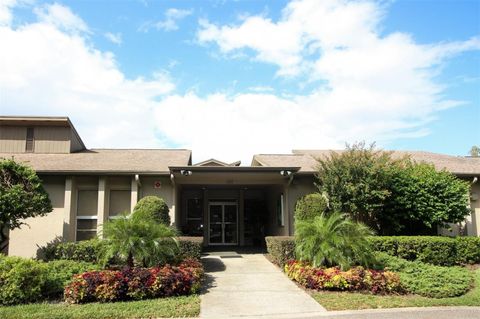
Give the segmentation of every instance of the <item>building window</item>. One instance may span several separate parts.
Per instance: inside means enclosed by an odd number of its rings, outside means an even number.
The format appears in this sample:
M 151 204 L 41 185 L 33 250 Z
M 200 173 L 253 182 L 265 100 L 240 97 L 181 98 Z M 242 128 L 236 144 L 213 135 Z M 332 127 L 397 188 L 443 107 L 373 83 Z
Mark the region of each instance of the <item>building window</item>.
M 277 214 L 277 225 L 280 226 L 285 226 L 284 213 L 284 198 L 283 194 L 280 194 L 277 200 L 277 210 L 276 208 Z
M 33 127 L 29 127 L 27 128 L 26 139 L 26 147 L 25 151 L 28 152 L 34 152 L 34 129 Z
M 131 208 L 131 194 L 130 190 L 110 190 L 109 211 L 109 219 L 115 218 L 126 212 L 130 214 Z
M 186 227 L 185 233 L 190 236 L 203 236 L 203 200 L 198 198 L 191 198 L 187 199 L 186 206 L 187 206 Z
M 79 190 L 77 196 L 77 207 L 76 230 L 76 241 L 87 240 L 95 237 L 97 233 L 97 220 L 98 198 L 98 190 Z

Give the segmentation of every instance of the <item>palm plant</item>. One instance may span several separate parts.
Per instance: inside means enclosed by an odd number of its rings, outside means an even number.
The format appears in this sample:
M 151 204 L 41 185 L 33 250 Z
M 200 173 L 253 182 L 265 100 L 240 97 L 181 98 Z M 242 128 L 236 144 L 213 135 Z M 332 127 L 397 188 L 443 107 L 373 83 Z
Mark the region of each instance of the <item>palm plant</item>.
M 104 263 L 115 257 L 125 261 L 129 267 L 134 267 L 134 262 L 140 263 L 144 266 L 152 266 L 162 264 L 166 262 L 173 257 L 178 250 L 178 243 L 175 238 L 176 232 L 173 228 L 153 221 L 148 219 L 132 218 L 126 214 L 124 214 L 118 218 L 107 222 L 103 226 L 103 234 L 106 244 L 102 255 Z
M 315 267 L 322 266 L 339 266 L 343 269 L 348 268 L 355 264 L 367 266 L 371 265 L 374 261 L 373 252 L 368 237 L 373 235 L 373 231 L 365 225 L 359 222 L 354 221 L 350 218 L 340 213 L 333 213 L 329 214 L 324 213 L 309 220 L 300 220 L 295 223 L 296 231 L 295 230 L 296 250 L 297 258 L 303 261 L 311 262 Z

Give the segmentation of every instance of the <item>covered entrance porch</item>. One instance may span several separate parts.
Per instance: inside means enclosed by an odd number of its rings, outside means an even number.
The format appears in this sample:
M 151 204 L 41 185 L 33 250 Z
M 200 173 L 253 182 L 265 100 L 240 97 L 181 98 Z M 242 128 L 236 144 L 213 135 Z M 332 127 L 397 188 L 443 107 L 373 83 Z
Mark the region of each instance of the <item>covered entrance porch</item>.
M 214 247 L 229 246 L 263 246 L 265 242 L 263 237 L 271 235 L 290 235 L 290 215 L 288 211 L 288 188 L 298 167 L 267 167 L 200 167 L 188 166 L 186 167 L 171 167 L 171 176 L 174 187 L 176 205 L 175 210 L 175 224 L 184 236 L 203 236 L 205 245 Z

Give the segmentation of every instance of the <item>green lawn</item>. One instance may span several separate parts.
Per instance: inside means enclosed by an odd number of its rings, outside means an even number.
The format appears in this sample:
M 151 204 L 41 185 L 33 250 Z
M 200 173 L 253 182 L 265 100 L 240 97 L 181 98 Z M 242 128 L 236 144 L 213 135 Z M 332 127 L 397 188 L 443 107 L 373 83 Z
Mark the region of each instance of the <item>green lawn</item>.
M 313 292 L 312 297 L 328 310 L 350 310 L 361 309 L 384 308 L 407 307 L 449 306 L 480 306 L 480 268 L 475 271 L 475 287 L 466 294 L 460 297 L 436 299 L 413 295 L 399 295 L 381 296 L 361 293 L 343 292 Z
M 70 305 L 63 303 L 52 304 L 43 303 L 13 306 L 0 306 L 0 318 L 4 319 L 23 318 L 54 319 L 58 318 L 67 319 L 79 318 L 86 319 L 111 318 L 148 318 L 171 317 L 198 317 L 200 310 L 200 299 L 198 295 L 191 295 L 193 296 L 155 299 L 140 301 L 121 302 L 111 303 L 93 303 L 78 305 Z

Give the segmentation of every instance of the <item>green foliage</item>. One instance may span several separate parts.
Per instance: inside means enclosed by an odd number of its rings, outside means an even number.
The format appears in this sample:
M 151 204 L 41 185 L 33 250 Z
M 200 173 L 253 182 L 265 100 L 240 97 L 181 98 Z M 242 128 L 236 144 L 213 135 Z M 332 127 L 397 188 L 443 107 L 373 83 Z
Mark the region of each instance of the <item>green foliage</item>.
M 304 220 L 311 220 L 315 217 L 320 215 L 326 211 L 328 207 L 328 201 L 327 197 L 323 194 L 317 193 L 314 193 L 306 195 L 297 201 L 294 215 L 295 221 Z
M 295 238 L 291 236 L 267 236 L 265 238 L 266 242 L 267 250 L 273 262 L 283 268 L 284 265 L 290 260 L 295 259 Z
M 446 171 L 437 171 L 433 165 L 422 163 L 410 163 L 402 169 L 397 171 L 392 180 L 391 187 L 392 197 L 390 202 L 388 211 L 393 212 L 401 225 L 409 225 L 420 224 L 425 226 L 431 228 L 437 225 L 442 226 L 447 226 L 447 223 L 457 223 L 463 221 L 470 214 L 469 203 L 469 191 L 470 187 L 468 183 L 459 179 L 452 174 Z
M 0 257 L 0 303 L 4 305 L 33 302 L 38 301 L 42 299 L 42 291 L 47 279 L 47 275 L 45 265 L 30 259 L 26 259 L 18 257 Z
M 480 237 L 468 236 L 470 237 L 457 237 L 454 239 L 456 244 L 456 263 L 471 264 L 480 263 Z
M 368 237 L 374 234 L 372 230 L 362 223 L 356 222 L 344 215 L 339 213 L 334 213 L 327 215 L 324 213 L 312 220 L 302 221 L 297 221 L 295 231 L 296 251 L 296 255 L 299 260 L 312 263 L 314 267 L 323 266 L 340 266 L 343 270 L 355 264 L 369 266 L 373 261 L 373 254 Z
M 12 159 L 0 159 L 0 253 L 6 245 L 8 237 L 6 230 L 12 230 L 19 227 L 24 224 L 26 218 L 45 215 L 53 210 L 47 193 L 43 187 L 40 179 L 34 170 L 30 167 L 16 162 Z
M 176 260 L 193 259 L 200 260 L 203 247 L 203 237 L 179 237 L 178 240 L 179 247 L 179 251 Z
M 27 303 L 62 297 L 64 286 L 69 283 L 73 275 L 90 270 L 98 269 L 99 267 L 90 263 L 69 261 L 57 261 L 46 263 L 39 261 L 18 257 L 9 257 L 0 255 L 0 304 L 9 305 L 23 303 Z
M 58 298 L 63 295 L 64 287 L 71 282 L 73 276 L 87 271 L 100 270 L 101 266 L 86 262 L 67 260 L 56 260 L 43 264 L 46 266 L 47 278 L 44 286 L 42 290 L 42 296 L 49 299 Z
M 133 218 L 139 218 L 143 219 L 146 218 L 150 218 L 159 223 L 169 226 L 171 222 L 170 219 L 168 206 L 163 199 L 156 196 L 146 196 L 139 200 L 137 204 L 135 205 L 133 213 Z
M 316 268 L 302 262 L 291 260 L 284 267 L 285 272 L 289 278 L 296 281 L 301 285 L 309 289 L 320 290 L 330 290 L 367 291 L 376 294 L 403 293 L 404 290 L 401 284 L 399 276 L 395 273 L 388 271 L 365 269 L 362 267 L 353 267 L 346 271 L 341 271 L 338 267 L 328 268 Z
M 450 237 L 432 236 L 374 236 L 369 239 L 373 246 L 375 251 L 384 252 L 390 255 L 413 261 L 415 260 L 436 265 L 440 265 L 471 264 L 480 262 L 480 237 L 458 237 L 454 238 Z
M 381 266 L 387 269 L 398 273 L 402 283 L 407 290 L 411 293 L 418 294 L 426 297 L 437 298 L 443 298 L 459 296 L 464 294 L 472 287 L 473 279 L 472 272 L 465 268 L 459 267 L 444 267 L 431 265 L 417 261 L 409 261 L 383 253 L 377 253 L 377 259 Z
M 102 252 L 103 257 L 102 260 L 104 264 L 113 258 L 118 258 L 132 268 L 135 263 L 145 266 L 153 266 L 165 263 L 173 259 L 178 251 L 178 245 L 177 240 L 173 237 L 177 234 L 174 229 L 164 224 L 152 222 L 152 219 L 130 218 L 126 215 L 119 216 L 119 218 L 106 222 L 103 227 L 103 232 L 105 244 L 105 248 Z
M 351 145 L 342 153 L 334 153 L 326 159 L 319 159 L 318 186 L 321 192 L 325 192 L 328 196 L 331 208 L 335 211 L 340 211 L 346 213 L 354 219 L 365 223 L 380 234 L 417 234 L 432 233 L 437 225 L 443 226 L 449 223 L 457 223 L 464 220 L 470 213 L 468 206 L 469 185 L 452 174 L 446 171 L 436 171 L 432 165 L 412 162 L 409 158 L 392 159 L 391 153 L 375 150 L 374 145 L 367 147 L 362 143 Z
M 480 156 L 480 146 L 475 145 L 473 146 L 472 146 L 469 152 L 469 155 L 473 157 L 477 157 Z
M 321 192 L 325 192 L 328 196 L 331 208 L 335 211 L 346 213 L 355 220 L 361 221 L 373 229 L 378 231 L 393 221 L 384 213 L 385 207 L 390 196 L 391 170 L 392 165 L 398 165 L 391 158 L 389 153 L 375 150 L 374 145 L 366 147 L 364 142 L 350 146 L 342 153 L 332 153 L 329 158 L 319 159 L 318 186 Z
M 93 263 L 98 263 L 101 258 L 101 252 L 105 245 L 103 241 L 97 238 L 78 242 L 70 242 L 54 241 L 49 243 L 45 246 L 40 248 L 37 252 L 37 258 L 45 261 L 58 260 L 66 260 L 81 261 Z

